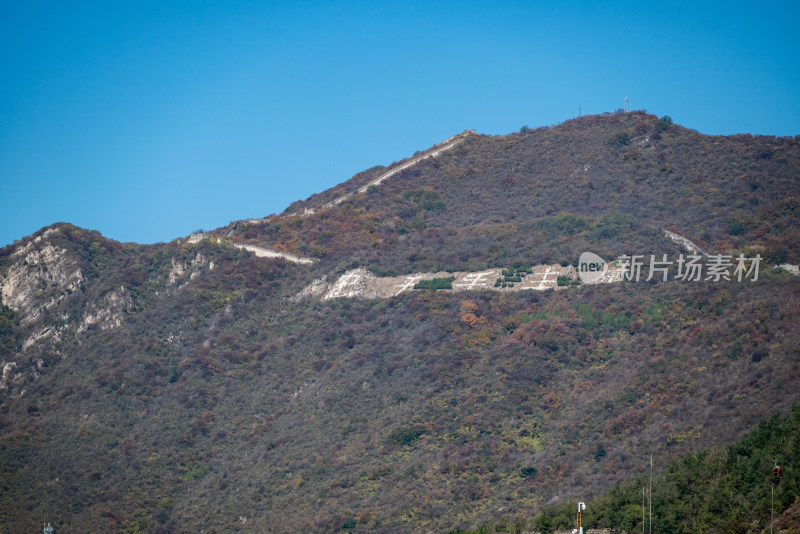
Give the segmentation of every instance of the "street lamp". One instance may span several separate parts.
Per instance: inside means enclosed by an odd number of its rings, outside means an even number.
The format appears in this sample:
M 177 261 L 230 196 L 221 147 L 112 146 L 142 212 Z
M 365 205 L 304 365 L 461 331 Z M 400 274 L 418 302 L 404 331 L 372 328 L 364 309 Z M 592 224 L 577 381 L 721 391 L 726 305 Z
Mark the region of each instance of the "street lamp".
M 579 502 L 577 511 L 576 528 L 571 532 L 574 534 L 583 534 L 582 521 L 581 513 L 586 507 L 584 502 Z

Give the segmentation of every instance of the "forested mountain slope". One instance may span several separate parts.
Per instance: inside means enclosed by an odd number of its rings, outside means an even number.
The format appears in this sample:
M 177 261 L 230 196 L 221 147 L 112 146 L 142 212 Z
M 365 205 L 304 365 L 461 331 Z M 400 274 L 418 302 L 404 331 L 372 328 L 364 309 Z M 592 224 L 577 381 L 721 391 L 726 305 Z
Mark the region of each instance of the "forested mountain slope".
M 650 479 L 649 466 L 645 466 L 632 480 L 615 486 L 602 495 L 587 502 L 582 517 L 583 526 L 590 528 L 611 528 L 617 531 L 637 532 L 650 529 L 654 532 L 709 533 L 730 533 L 753 534 L 771 531 L 781 534 L 790 534 L 800 530 L 800 456 L 800 405 L 795 405 L 788 415 L 776 414 L 762 419 L 754 429 L 733 445 L 717 446 L 669 462 L 661 473 Z M 546 533 L 556 530 L 570 530 L 574 527 L 576 502 L 549 507 L 535 518 L 486 524 L 475 530 L 452 529 L 452 534 L 487 534 L 491 532 L 518 532 L 531 530 Z
M 287 214 L 317 207 L 316 213 L 305 217 L 273 217 L 256 224 L 240 224 L 235 235 L 243 239 L 260 241 L 325 259 L 335 267 L 355 260 L 373 268 L 399 272 L 417 268 L 419 262 L 430 262 L 433 268 L 461 269 L 495 263 L 573 261 L 587 241 L 614 254 L 654 245 L 641 236 L 640 226 L 671 229 L 711 251 L 754 250 L 776 262 L 800 263 L 800 229 L 797 212 L 800 204 L 800 139 L 759 136 L 707 136 L 641 112 L 580 117 L 554 127 L 545 127 L 499 137 L 473 135 L 440 157 L 424 160 L 368 191 L 332 209 L 319 209 L 327 195 L 297 203 L 287 209 Z M 565 214 L 576 214 L 596 224 L 584 226 L 570 221 L 552 226 L 544 222 Z M 562 239 L 565 232 L 572 235 L 595 230 L 582 241 Z M 610 217 L 616 225 L 603 231 L 595 226 Z M 356 190 L 361 182 L 355 178 L 350 190 Z M 623 220 L 633 228 L 619 228 Z
M 199 238 L 149 246 L 117 243 L 68 224 L 56 224 L 0 251 L 0 525 L 8 532 L 28 531 L 46 519 L 63 531 L 440 531 L 533 513 L 545 504 L 592 496 L 640 471 L 647 453 L 668 459 L 739 438 L 766 413 L 785 412 L 800 399 L 800 277 L 773 268 L 774 263 L 797 263 L 800 143 L 790 138 L 705 136 L 642 112 L 578 118 L 558 126 L 493 137 L 470 134 L 459 144 L 327 209 L 323 205 L 370 182 L 379 168 L 262 220 L 236 222 Z M 412 290 L 389 299 L 295 299 L 314 280 L 363 266 L 377 275 L 576 263 L 581 252 L 593 251 L 610 260 L 624 254 L 680 256 L 684 251 L 664 236 L 663 227 L 685 235 L 710 252 L 763 257 L 758 280 L 675 280 L 644 280 L 534 292 Z M 319 260 L 305 265 L 253 255 L 235 244 L 269 248 Z

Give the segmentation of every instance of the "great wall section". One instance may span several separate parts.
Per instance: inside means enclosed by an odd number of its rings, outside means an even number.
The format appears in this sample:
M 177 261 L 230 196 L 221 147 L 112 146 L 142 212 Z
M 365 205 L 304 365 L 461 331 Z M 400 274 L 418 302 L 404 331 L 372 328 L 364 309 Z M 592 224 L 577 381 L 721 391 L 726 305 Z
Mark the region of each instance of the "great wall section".
M 453 136 L 438 144 L 414 156 L 408 160 L 398 165 L 391 167 L 354 192 L 343 195 L 330 202 L 323 204 L 322 209 L 332 208 L 357 194 L 365 193 L 371 187 L 375 187 L 387 179 L 400 172 L 409 168 L 426 159 L 436 157 L 445 151 L 449 150 L 462 142 L 468 137 L 476 134 L 475 130 L 465 130 L 465 131 Z
M 445 290 L 454 292 L 480 290 L 511 291 L 561 289 L 577 284 L 577 272 L 573 266 L 547 265 L 537 265 L 522 273 L 518 282 L 500 283 L 503 278 L 503 269 L 498 268 L 475 272 L 458 272 L 420 273 L 391 277 L 378 277 L 362 267 L 350 270 L 330 281 L 327 275 L 315 280 L 289 300 L 296 302 L 310 298 L 317 298 L 324 301 L 336 298 L 389 298 L 411 290 L 421 281 L 451 278 L 451 287 Z M 465 130 L 389 168 L 356 190 L 321 205 L 318 209 L 330 209 L 355 196 L 364 193 L 395 175 L 427 159 L 436 157 L 458 145 L 472 135 L 476 135 L 475 130 Z M 230 224 L 223 239 L 216 238 L 201 232 L 194 233 L 185 238 L 186 243 L 193 244 L 210 237 L 224 244 L 248 251 L 261 258 L 280 258 L 293 263 L 309 265 L 319 260 L 248 243 L 240 243 L 230 239 L 239 222 Z M 584 285 L 615 283 L 623 280 L 624 268 L 610 263 L 602 276 L 590 282 L 583 281 Z M 700 247 L 685 237 L 667 230 L 663 230 L 665 237 L 691 254 L 701 256 L 706 254 Z M 800 276 L 800 267 L 788 263 L 774 267 Z M 316 213 L 314 208 L 306 208 L 302 211 L 278 216 L 306 216 Z M 269 218 L 247 220 L 247 224 L 264 224 Z
M 438 156 L 443 152 L 451 149 L 461 143 L 468 137 L 476 134 L 475 130 L 467 130 L 450 137 L 439 143 L 398 164 L 392 166 L 355 191 L 341 196 L 322 205 L 320 209 L 328 209 L 334 207 L 352 197 L 366 192 L 372 187 L 376 187 L 382 182 L 398 173 L 415 165 L 421 161 Z M 307 264 L 313 263 L 317 260 L 256 245 L 239 243 L 232 241 L 226 241 L 232 246 L 250 251 L 258 257 L 281 258 L 294 263 Z M 197 243 L 208 236 L 203 232 L 199 231 L 191 234 L 185 238 L 185 242 L 190 244 Z M 315 213 L 314 208 L 307 208 L 303 212 L 290 214 L 287 216 L 305 216 Z M 268 218 L 261 219 L 250 219 L 245 222 L 249 224 L 264 224 Z M 224 237 L 230 237 L 237 226 L 238 222 L 230 225 Z

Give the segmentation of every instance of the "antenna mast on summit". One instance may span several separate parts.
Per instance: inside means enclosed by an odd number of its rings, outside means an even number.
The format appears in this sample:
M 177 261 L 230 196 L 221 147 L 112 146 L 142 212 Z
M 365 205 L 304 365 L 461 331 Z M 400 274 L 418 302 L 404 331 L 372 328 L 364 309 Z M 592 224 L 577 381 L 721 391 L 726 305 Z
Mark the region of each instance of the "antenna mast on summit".
M 627 97 L 625 97 L 625 107 L 624 109 L 626 113 L 629 112 L 629 98 Z

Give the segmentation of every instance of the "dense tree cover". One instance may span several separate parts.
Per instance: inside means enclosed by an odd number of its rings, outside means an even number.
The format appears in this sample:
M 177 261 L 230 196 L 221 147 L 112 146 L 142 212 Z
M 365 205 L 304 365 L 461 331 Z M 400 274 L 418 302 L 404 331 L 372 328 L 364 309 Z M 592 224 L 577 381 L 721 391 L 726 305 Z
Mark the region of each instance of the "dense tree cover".
M 626 214 L 613 212 L 596 219 L 571 213 L 564 213 L 530 222 L 489 223 L 459 227 L 438 227 L 398 230 L 394 222 L 374 223 L 374 229 L 368 229 L 370 217 L 364 209 L 349 211 L 340 211 L 327 211 L 310 217 L 270 222 L 267 226 L 245 227 L 245 235 L 251 230 L 265 231 L 278 228 L 271 240 L 261 233 L 258 242 L 276 249 L 321 258 L 314 269 L 321 273 L 365 266 L 378 275 L 389 276 L 418 272 L 455 271 L 471 271 L 510 266 L 528 267 L 540 264 L 574 264 L 583 251 L 590 250 L 610 260 L 624 253 L 635 254 L 679 253 L 679 247 L 664 238 L 664 234 L 659 228 L 648 226 Z M 307 238 L 296 237 L 292 232 L 304 232 L 308 229 Z M 294 236 L 281 242 L 283 234 Z M 311 239 L 309 246 L 303 239 Z
M 85 334 L 58 344 L 64 359 L 23 384 L 26 394 L 6 399 L 0 408 L 1 522 L 7 529 L 55 516 L 60 526 L 129 531 L 185 531 L 202 526 L 224 530 L 251 528 L 291 531 L 444 530 L 460 524 L 465 528 L 502 516 L 510 525 L 550 501 L 593 495 L 641 468 L 642 453 L 653 450 L 659 458 L 670 458 L 737 437 L 766 410 L 787 408 L 797 397 L 797 278 L 769 271 L 759 283 L 636 283 L 522 294 L 417 292 L 385 301 L 346 300 L 276 305 L 295 290 L 304 268 L 225 252 L 203 244 L 177 253 L 214 255 L 218 267 L 202 271 L 188 284 L 160 295 L 139 293 L 142 304 L 119 329 Z
M 274 216 L 263 224 L 238 223 L 230 238 L 314 256 L 321 260 L 310 267 L 257 257 L 213 239 L 144 246 L 117 243 L 67 224 L 46 239 L 83 272 L 79 289 L 68 292 L 57 283 L 42 284 L 32 296 L 40 316 L 26 324 L 18 312 L 2 309 L 4 357 L 18 363 L 6 389 L 0 391 L 0 531 L 30 530 L 46 518 L 64 530 L 140 532 L 227 531 L 443 531 L 499 521 L 514 529 L 544 507 L 596 496 L 641 471 L 643 455 L 653 451 L 663 462 L 722 443 L 732 443 L 766 413 L 787 413 L 799 399 L 800 279 L 764 266 L 758 282 L 632 282 L 535 293 L 412 291 L 387 300 L 292 300 L 312 280 L 364 264 L 377 274 L 505 268 L 511 280 L 539 262 L 573 263 L 587 249 L 609 260 L 621 254 L 680 253 L 659 229 L 665 224 L 707 247 L 727 246 L 779 260 L 796 258 L 797 143 L 789 139 L 703 136 L 641 113 L 576 119 L 555 128 L 533 129 L 503 137 L 473 137 L 438 158 L 427 160 L 341 205 L 306 216 Z M 34 239 L 0 250 L 0 273 L 17 261 L 14 252 Z M 349 191 L 349 186 L 293 206 L 299 210 Z M 120 323 L 84 321 L 104 310 Z M 364 185 L 379 168 L 353 179 Z M 50 334 L 26 347 L 46 327 Z
M 771 262 L 800 262 L 800 139 L 748 135 L 706 136 L 642 112 L 578 117 L 557 126 L 534 129 L 505 136 L 473 136 L 449 152 L 410 167 L 366 193 L 355 196 L 334 209 L 320 210 L 308 217 L 274 217 L 260 225 L 241 225 L 235 236 L 322 258 L 340 271 L 353 261 L 379 272 L 407 272 L 411 269 L 502 267 L 523 259 L 521 251 L 534 256 L 534 262 L 575 261 L 570 255 L 577 243 L 561 244 L 561 240 L 582 232 L 596 239 L 605 216 L 625 217 L 634 228 L 615 227 L 610 235 L 599 236 L 615 254 L 623 246 L 655 245 L 641 234 L 640 228 L 668 228 L 715 252 L 760 253 Z M 575 214 L 593 228 L 556 226 L 557 236 L 551 236 L 549 226 L 537 227 L 535 221 L 554 218 L 565 213 Z M 316 208 L 344 191 L 356 191 L 354 185 L 293 206 Z
M 664 470 L 653 479 L 652 532 L 709 533 L 759 533 L 769 529 L 772 516 L 777 517 L 798 499 L 800 489 L 800 405 L 794 405 L 789 414 L 775 414 L 759 422 L 757 427 L 735 444 L 727 447 L 719 446 L 670 461 Z M 584 528 L 608 528 L 636 532 L 651 529 L 648 468 L 647 459 L 642 459 L 638 473 L 631 473 L 631 481 L 616 485 L 608 491 L 589 501 L 582 515 Z M 532 519 L 519 518 L 513 523 L 503 521 L 486 524 L 475 530 L 455 529 L 451 534 L 488 534 L 494 532 L 520 532 L 532 529 L 546 534 L 555 530 L 569 530 L 575 526 L 576 501 L 552 507 Z M 783 476 L 776 478 L 771 471 L 776 463 L 782 467 Z
M 452 283 L 455 277 L 446 277 L 444 278 L 436 278 L 429 280 L 422 280 L 418 282 L 414 285 L 414 289 L 431 289 L 435 290 L 442 289 L 452 289 Z
M 800 406 L 795 405 L 789 414 L 776 414 L 760 422 L 756 429 L 734 445 L 709 449 L 671 462 L 653 481 L 653 531 L 691 533 L 757 533 L 769 528 L 773 498 L 776 518 L 800 496 Z M 589 502 L 584 517 L 584 524 L 621 529 L 636 532 L 642 528 L 642 487 L 648 492 L 649 481 L 644 473 L 647 467 L 642 461 L 642 468 L 633 481 L 616 486 L 603 495 Z M 538 530 L 546 531 L 553 528 L 568 528 L 574 524 L 573 506 L 566 504 L 539 515 L 533 523 Z M 783 468 L 783 476 L 775 479 L 771 469 L 777 464 Z M 649 529 L 649 510 L 645 522 Z
M 19 349 L 19 342 L 14 332 L 18 327 L 18 322 L 16 319 L 16 315 L 12 309 L 2 303 L 2 299 L 0 299 L 0 354 L 13 354 Z

